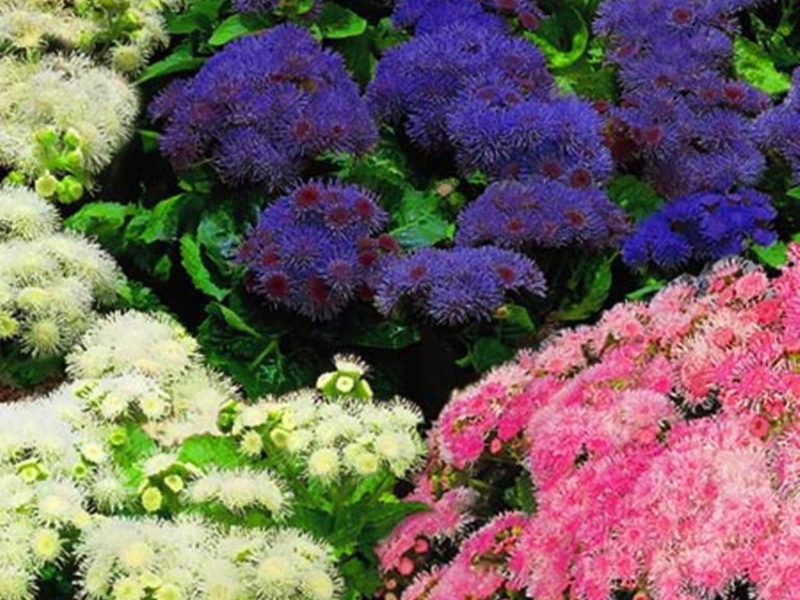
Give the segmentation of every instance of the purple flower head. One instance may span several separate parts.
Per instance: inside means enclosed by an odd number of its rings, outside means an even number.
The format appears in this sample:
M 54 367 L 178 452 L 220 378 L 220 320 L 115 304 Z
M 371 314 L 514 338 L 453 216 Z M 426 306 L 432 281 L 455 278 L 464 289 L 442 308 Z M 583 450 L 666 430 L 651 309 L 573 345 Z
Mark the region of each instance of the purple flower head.
M 264 13 L 276 10 L 276 9 L 289 10 L 293 9 L 298 0 L 233 0 L 233 7 L 235 11 L 242 13 Z M 314 0 L 314 5 L 309 12 L 315 11 L 319 8 L 320 0 Z
M 793 74 L 792 86 L 788 95 L 781 104 L 763 114 L 756 122 L 754 126 L 758 143 L 763 150 L 771 155 L 780 157 L 787 162 L 791 170 L 794 183 L 800 185 L 800 69 L 796 69 Z
M 621 106 L 612 112 L 611 142 L 619 162 L 643 165 L 643 174 L 662 195 L 676 198 L 707 190 L 724 191 L 738 185 L 753 185 L 763 169 L 764 161 L 753 134 L 752 119 L 770 106 L 769 97 L 746 83 L 729 79 L 728 74 L 732 69 L 733 37 L 737 30 L 735 11 L 757 3 L 752 1 L 636 0 L 608 0 L 600 6 L 594 29 L 607 40 L 609 60 L 618 67 L 623 90 Z
M 543 15 L 534 2 L 530 0 L 401 0 L 397 5 L 392 15 L 392 22 L 397 27 L 413 27 L 417 34 L 432 33 L 455 24 L 460 24 L 491 29 L 498 31 L 506 31 L 506 24 L 498 15 L 517 16 L 527 29 L 536 29 Z
M 543 297 L 546 289 L 543 275 L 534 262 L 519 253 L 494 247 L 458 248 L 447 250 L 431 248 L 422 249 L 409 256 L 391 259 L 384 264 L 381 279 L 376 290 L 376 304 L 381 313 L 387 315 L 405 299 L 414 309 L 437 323 L 452 326 L 476 320 L 488 320 L 503 303 L 506 291 L 524 291 Z
M 625 213 L 608 199 L 603 191 L 596 189 L 575 190 L 554 182 L 511 182 L 492 183 L 482 195 L 462 210 L 458 219 L 457 244 L 473 246 L 489 244 L 516 249 L 553 248 L 576 244 L 596 248 L 614 246 L 627 230 Z
M 380 265 L 385 256 L 397 252 L 397 244 L 386 234 L 377 235 L 385 226 L 388 216 L 377 204 L 370 194 L 358 187 L 308 182 L 298 187 L 269 206 L 261 214 L 257 223 L 239 249 L 237 260 L 248 267 L 248 287 L 275 306 L 281 306 L 317 321 L 328 320 L 336 316 L 360 293 L 367 294 L 377 283 Z
M 269 189 L 279 189 L 299 178 L 310 160 L 327 151 L 359 153 L 367 151 L 377 140 L 377 131 L 355 83 L 351 80 L 339 55 L 322 48 L 304 29 L 291 25 L 280 25 L 261 35 L 244 37 L 227 45 L 224 50 L 209 60 L 195 77 L 168 87 L 150 106 L 151 117 L 164 122 L 164 132 L 160 141 L 161 149 L 179 170 L 208 159 L 224 181 L 265 185 Z
M 713 260 L 741 252 L 749 240 L 766 246 L 777 239 L 770 225 L 777 215 L 768 195 L 746 188 L 730 193 L 701 192 L 673 200 L 656 213 L 643 221 L 635 234 L 625 241 L 622 254 L 624 260 L 630 267 L 640 267 L 651 261 L 663 269 L 672 269 L 681 267 L 691 260 Z
M 493 31 L 459 24 L 436 33 L 419 36 L 389 51 L 379 63 L 375 78 L 367 90 L 367 99 L 373 113 L 379 120 L 402 127 L 419 148 L 430 153 L 452 151 L 452 145 L 447 117 L 455 111 L 462 93 L 480 82 L 494 83 L 503 78 L 505 85 L 513 85 L 523 98 L 548 96 L 553 88 L 552 78 L 547 72 L 542 54 L 531 43 Z

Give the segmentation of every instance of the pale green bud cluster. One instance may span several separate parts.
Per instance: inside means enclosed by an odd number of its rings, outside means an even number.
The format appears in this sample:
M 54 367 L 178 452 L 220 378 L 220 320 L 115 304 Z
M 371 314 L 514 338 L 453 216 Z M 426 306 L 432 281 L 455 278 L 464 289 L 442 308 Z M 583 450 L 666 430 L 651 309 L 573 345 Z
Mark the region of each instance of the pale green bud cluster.
M 22 61 L 10 56 L 0 58 L 0 165 L 14 171 L 17 179 L 34 180 L 37 192 L 44 197 L 63 202 L 73 202 L 81 198 L 86 188 L 92 185 L 93 177 L 109 164 L 114 154 L 129 137 L 139 108 L 138 97 L 133 87 L 124 79 L 107 68 L 94 65 L 88 58 L 78 55 L 66 56 L 48 55 L 38 62 Z
M 309 390 L 290 394 L 280 399 L 267 399 L 255 405 L 240 407 L 231 431 L 240 438 L 240 450 L 247 455 L 253 455 L 260 439 L 263 446 L 286 452 L 303 462 L 308 476 L 329 485 L 346 477 L 365 478 L 385 469 L 397 476 L 402 476 L 418 464 L 425 450 L 422 439 L 417 430 L 422 423 L 420 411 L 412 405 L 399 401 L 383 404 L 360 400 L 334 401 L 320 397 L 314 391 Z
M 60 231 L 57 214 L 48 203 L 27 188 L 15 186 L 0 186 L 0 342 L 18 345 L 32 356 L 57 356 L 75 343 L 96 317 L 95 309 L 114 301 L 123 278 L 112 258 L 87 239 Z
M 356 357 L 345 355 L 335 355 L 333 361 L 337 370 L 323 374 L 317 379 L 316 387 L 323 395 L 329 398 L 349 398 L 363 400 L 372 400 L 373 392 L 368 382 L 364 377 L 368 370 L 366 364 Z

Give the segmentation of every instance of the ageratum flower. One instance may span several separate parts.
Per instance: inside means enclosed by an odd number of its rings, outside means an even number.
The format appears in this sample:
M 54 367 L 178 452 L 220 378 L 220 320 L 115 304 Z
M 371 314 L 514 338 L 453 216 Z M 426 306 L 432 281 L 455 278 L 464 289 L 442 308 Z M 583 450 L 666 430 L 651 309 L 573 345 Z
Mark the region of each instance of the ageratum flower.
M 536 28 L 542 15 L 532 0 L 403 0 L 397 4 L 392 16 L 392 22 L 397 27 L 414 27 L 416 34 L 430 33 L 456 23 L 469 24 L 476 27 L 486 27 L 501 30 L 506 28 L 504 21 L 493 13 L 517 16 L 525 27 L 532 29 Z
M 607 39 L 609 61 L 618 66 L 623 90 L 621 108 L 611 111 L 611 141 L 621 162 L 644 162 L 643 172 L 661 194 L 673 198 L 705 190 L 726 190 L 736 184 L 754 185 L 764 165 L 764 160 L 755 143 L 750 119 L 769 106 L 769 97 L 748 84 L 730 79 L 733 54 L 733 35 L 737 28 L 734 11 L 756 3 L 752 0 L 723 2 L 687 2 L 683 0 L 609 0 L 600 7 L 594 30 Z
M 791 169 L 794 182 L 800 185 L 800 69 L 795 69 L 792 80 L 792 88 L 782 104 L 764 113 L 755 123 L 756 137 L 761 148 L 767 153 L 781 157 L 786 161 Z
M 366 292 L 375 285 L 381 260 L 384 255 L 396 251 L 397 245 L 389 235 L 376 235 L 386 224 L 388 216 L 367 192 L 358 187 L 310 182 L 300 186 L 265 209 L 249 236 L 239 249 L 238 260 L 247 266 L 250 274 L 250 289 L 266 298 L 272 305 L 285 307 L 317 321 L 328 320 L 340 313 L 361 292 Z
M 264 13 L 278 9 L 288 10 L 292 10 L 296 4 L 306 4 L 301 0 L 233 0 L 233 7 L 237 12 L 246 13 Z M 313 5 L 304 15 L 315 12 L 319 8 L 320 0 L 314 0 Z
M 537 48 L 524 40 L 508 36 L 491 28 L 476 27 L 466 23 L 451 26 L 437 32 L 420 36 L 387 52 L 378 65 L 375 78 L 367 90 L 367 100 L 374 115 L 383 122 L 402 127 L 414 143 L 426 153 L 452 152 L 454 143 L 448 117 L 454 113 L 466 91 L 490 81 L 494 83 L 499 81 L 521 100 L 536 99 L 544 101 L 550 98 L 554 82 L 546 70 L 543 56 Z M 473 119 L 486 122 L 487 129 L 495 126 L 490 110 L 481 110 Z
M 741 252 L 749 240 L 766 245 L 772 243 L 776 237 L 770 226 L 777 215 L 768 195 L 746 188 L 736 192 L 721 193 L 701 192 L 680 198 L 667 204 L 659 211 L 642 222 L 637 232 L 626 240 L 623 249 L 623 260 L 632 267 L 641 266 L 650 261 L 665 269 L 679 268 L 692 260 L 703 260 L 716 259 Z
M 606 195 L 598 189 L 574 189 L 558 183 L 539 180 L 532 182 L 499 182 L 490 185 L 482 195 L 462 210 L 458 219 L 457 244 L 473 246 L 487 244 L 516 249 L 545 248 L 561 247 L 576 243 L 590 247 L 603 247 L 614 244 L 626 228 L 624 211 L 609 201 Z
M 249 36 L 232 42 L 221 52 L 210 59 L 193 79 L 176 82 L 165 90 L 150 106 L 150 115 L 166 124 L 159 145 L 177 169 L 185 169 L 204 160 L 210 161 L 222 180 L 227 182 L 260 184 L 272 189 L 281 188 L 297 178 L 312 159 L 324 152 L 365 152 L 377 139 L 377 131 L 341 58 L 333 52 L 322 48 L 306 30 L 292 25 L 280 25 L 261 35 Z
M 382 279 L 376 291 L 377 308 L 381 313 L 388 314 L 404 300 L 408 300 L 415 309 L 437 323 L 453 326 L 476 320 L 488 320 L 504 302 L 506 291 L 525 291 L 542 297 L 545 293 L 544 278 L 539 268 L 532 260 L 518 253 L 493 247 L 457 248 L 449 250 L 424 248 L 409 256 L 392 260 L 383 268 Z

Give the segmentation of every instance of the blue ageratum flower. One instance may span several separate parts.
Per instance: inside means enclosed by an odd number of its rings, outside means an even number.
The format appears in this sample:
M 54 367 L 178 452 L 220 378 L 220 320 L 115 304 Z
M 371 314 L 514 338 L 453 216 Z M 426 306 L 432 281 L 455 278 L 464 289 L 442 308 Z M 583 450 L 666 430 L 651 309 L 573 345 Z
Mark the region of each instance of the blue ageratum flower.
M 620 107 L 611 111 L 611 141 L 620 162 L 643 163 L 643 173 L 660 193 L 672 199 L 705 190 L 725 191 L 736 185 L 753 186 L 764 167 L 764 158 L 757 146 L 751 120 L 770 105 L 769 97 L 746 83 L 731 79 L 734 33 L 738 30 L 734 11 L 756 4 L 754 0 L 694 2 L 683 0 L 606 0 L 600 7 L 594 30 L 607 39 L 608 59 L 617 66 L 623 90 Z
M 761 148 L 770 155 L 779 157 L 786 161 L 791 169 L 794 183 L 800 185 L 800 69 L 796 69 L 793 74 L 790 92 L 781 104 L 764 113 L 755 123 L 756 137 Z
M 541 180 L 534 182 L 502 182 L 491 184 L 482 195 L 463 209 L 458 218 L 457 244 L 472 246 L 490 244 L 512 249 L 556 248 L 576 244 L 590 248 L 602 248 L 616 245 L 627 230 L 626 216 L 624 211 L 611 202 L 603 192 L 597 189 L 576 190 L 557 183 Z
M 375 299 L 378 310 L 385 315 L 389 314 L 405 300 L 413 309 L 436 323 L 451 326 L 460 325 L 472 321 L 489 320 L 497 309 L 504 304 L 506 292 L 527 292 L 541 297 L 547 290 L 542 272 L 532 260 L 515 252 L 494 247 L 456 248 L 447 250 L 431 248 L 421 249 L 411 255 L 387 260 L 383 267 L 381 279 L 376 289 Z
M 768 195 L 747 188 L 734 192 L 725 193 L 711 192 L 700 192 L 671 201 L 659 211 L 642 221 L 636 233 L 625 241 L 622 253 L 623 259 L 630 267 L 639 267 L 651 262 L 664 269 L 678 269 L 693 260 L 708 261 L 740 253 L 750 241 L 764 245 L 771 244 L 777 238 L 770 225 L 777 215 Z
M 266 208 L 238 251 L 237 260 L 248 268 L 247 288 L 267 299 L 273 306 L 286 308 L 317 321 L 330 320 L 339 314 L 358 296 L 370 298 L 379 276 L 379 268 L 386 255 L 396 253 L 399 249 L 394 239 L 385 234 L 378 235 L 389 218 L 369 193 L 359 187 L 309 182 L 298 187 Z
M 266 13 L 278 9 L 291 10 L 294 5 L 300 2 L 296 0 L 233 0 L 233 7 L 237 12 L 246 13 Z M 314 0 L 314 5 L 309 12 L 314 13 L 319 8 L 320 0 Z
M 506 23 L 500 15 L 518 16 L 523 26 L 529 29 L 536 29 L 543 15 L 532 0 L 401 0 L 396 6 L 391 18 L 395 27 L 413 27 L 417 34 L 432 33 L 454 24 L 460 24 L 493 29 L 503 32 L 507 29 Z
M 374 115 L 381 121 L 403 129 L 417 146 L 426 153 L 450 152 L 454 150 L 448 119 L 456 110 L 463 94 L 476 85 L 502 80 L 502 85 L 512 88 L 520 98 L 545 100 L 553 96 L 553 80 L 546 70 L 544 57 L 534 45 L 524 40 L 511 37 L 492 28 L 475 27 L 467 23 L 460 23 L 413 39 L 388 51 L 378 65 L 375 78 L 367 89 L 367 100 Z M 485 109 L 473 116 L 477 120 L 492 118 Z
M 150 106 L 151 117 L 165 123 L 159 146 L 177 169 L 185 169 L 204 161 L 211 163 L 223 181 L 235 184 L 259 184 L 271 189 L 280 189 L 297 180 L 312 159 L 325 152 L 363 153 L 377 141 L 377 130 L 357 87 L 348 74 L 340 56 L 323 48 L 305 29 L 292 25 L 280 25 L 263 34 L 235 40 L 207 62 L 195 77 L 169 86 Z

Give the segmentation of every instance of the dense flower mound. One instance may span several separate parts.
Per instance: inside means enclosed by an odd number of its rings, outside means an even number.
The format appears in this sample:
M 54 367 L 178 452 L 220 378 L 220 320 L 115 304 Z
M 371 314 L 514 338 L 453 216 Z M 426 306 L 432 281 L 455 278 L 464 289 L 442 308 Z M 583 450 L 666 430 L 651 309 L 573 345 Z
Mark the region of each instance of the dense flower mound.
M 800 184 L 800 69 L 795 69 L 792 80 L 792 88 L 782 104 L 764 113 L 755 123 L 756 136 L 762 149 L 770 155 L 774 155 L 781 158 L 787 162 L 791 170 L 793 179 L 796 184 Z
M 58 214 L 51 205 L 26 187 L 0 186 L 0 344 L 18 346 L 25 352 L 34 356 L 51 356 L 60 354 L 76 342 L 96 317 L 96 309 L 114 302 L 122 280 L 121 273 L 112 258 L 89 240 L 60 231 Z
M 386 234 L 376 235 L 385 227 L 388 217 L 369 193 L 359 187 L 309 182 L 298 187 L 266 208 L 248 237 L 239 249 L 238 260 L 247 265 L 251 276 L 249 287 L 275 305 L 284 307 L 316 320 L 328 320 L 340 313 L 359 295 L 369 297 L 377 279 L 384 256 L 398 250 L 395 240 Z
M 69 3 L 58 0 L 0 0 L 0 48 L 31 53 L 45 49 L 55 41 L 60 48 L 70 50 L 76 49 L 95 54 L 119 72 L 132 73 L 140 69 L 155 50 L 165 45 L 168 40 L 167 28 L 160 12 L 165 8 L 179 8 L 182 0 L 128 0 L 124 2 L 110 2 L 103 0 L 88 0 L 78 3 Z
M 383 269 L 381 280 L 376 290 L 376 301 L 379 312 L 387 315 L 405 302 L 415 311 L 435 322 L 452 326 L 478 320 L 488 320 L 504 304 L 506 292 L 524 292 L 543 297 L 546 288 L 544 278 L 538 266 L 524 255 L 511 251 L 488 246 L 479 248 L 464 247 L 447 250 L 432 248 L 421 249 L 411 255 L 397 258 L 387 262 Z
M 542 15 L 535 3 L 530 0 L 401 0 L 396 6 L 392 16 L 392 23 L 398 27 L 413 27 L 417 34 L 430 33 L 457 23 L 468 24 L 480 27 L 488 27 L 503 31 L 506 27 L 503 20 L 493 13 L 517 16 L 525 27 L 532 29 L 536 28 Z
M 622 257 L 629 266 L 638 267 L 651 261 L 663 268 L 668 269 L 681 266 L 690 260 L 714 260 L 739 253 L 749 240 L 768 246 L 777 238 L 770 226 L 777 215 L 768 195 L 749 189 L 744 189 L 738 192 L 719 193 L 711 192 L 700 192 L 686 196 L 667 204 L 664 208 L 642 221 L 635 234 L 625 240 Z
M 46 396 L 0 407 L 0 599 L 25 600 L 34 597 L 38 579 L 47 569 L 77 570 L 76 590 L 82 597 L 220 600 L 245 596 L 264 599 L 331 600 L 341 596 L 344 575 L 338 572 L 344 551 L 335 552 L 331 541 L 352 533 L 336 526 L 340 509 L 352 512 L 347 528 L 376 508 L 381 519 L 399 507 L 396 499 L 386 500 L 397 479 L 421 461 L 424 445 L 417 431 L 423 418 L 418 410 L 400 401 L 377 404 L 365 379 L 366 367 L 353 357 L 336 357 L 336 371 L 320 376 L 319 391 L 304 390 L 279 398 L 270 397 L 246 404 L 233 386 L 206 368 L 197 351 L 197 342 L 167 316 L 132 312 L 108 316 L 89 331 L 67 359 L 72 379 Z M 339 507 L 328 515 L 322 506 Z
M 456 242 L 460 245 L 472 245 L 489 244 L 518 249 L 562 247 L 573 244 L 580 244 L 585 247 L 602 247 L 613 244 L 626 229 L 625 212 L 609 201 L 606 195 L 597 189 L 588 189 L 583 193 L 554 182 L 549 183 L 517 182 L 508 181 L 491 184 L 482 195 L 464 208 L 459 215 Z
M 236 11 L 244 13 L 263 13 L 273 11 L 278 11 L 285 14 L 287 13 L 292 14 L 301 10 L 303 15 L 314 15 L 321 4 L 321 0 L 314 0 L 310 3 L 306 0 L 233 0 L 233 6 Z
M 250 36 L 232 42 L 207 62 L 194 78 L 172 84 L 150 106 L 151 115 L 165 124 L 160 146 L 176 168 L 185 169 L 204 160 L 209 160 L 221 178 L 227 182 L 260 184 L 270 188 L 279 188 L 293 182 L 312 159 L 324 152 L 365 152 L 377 139 L 376 128 L 340 56 L 322 48 L 306 30 L 292 25 L 280 25 L 263 34 Z
M 479 383 L 453 395 L 430 436 L 431 457 L 412 497 L 429 502 L 434 510 L 409 517 L 378 550 L 390 589 L 404 600 L 438 600 L 512 594 L 550 600 L 565 598 L 605 600 L 615 591 L 656 600 L 725 597 L 736 587 L 750 586 L 756 597 L 766 600 L 793 599 L 800 516 L 800 434 L 797 417 L 800 383 L 798 364 L 800 321 L 800 247 L 792 246 L 789 265 L 772 281 L 761 269 L 738 260 L 724 260 L 701 277 L 678 279 L 648 303 L 624 303 L 607 312 L 597 325 L 562 332 L 537 352 L 523 353 L 516 362 L 497 369 Z M 436 549 L 446 548 L 455 542 L 456 556 L 435 567 Z M 505 471 L 511 494 L 496 493 L 483 479 L 501 482 Z
M 689 3 L 680 0 L 609 0 L 601 4 L 595 30 L 607 39 L 610 60 L 619 67 L 619 75 L 623 88 L 621 107 L 612 113 L 618 149 L 624 148 L 645 162 L 645 173 L 663 195 L 675 197 L 707 189 L 723 191 L 736 184 L 754 184 L 764 166 L 764 160 L 755 143 L 750 119 L 770 105 L 768 96 L 745 83 L 727 78 L 733 55 L 733 35 L 737 30 L 735 11 L 757 3 L 751 0 L 723 2 Z
M 48 55 L 39 62 L 23 62 L 10 57 L 0 58 L 0 165 L 41 181 L 37 183 L 37 191 L 48 197 L 57 195 L 64 201 L 76 200 L 81 196 L 84 184 L 91 183 L 91 177 L 109 164 L 114 154 L 128 138 L 138 111 L 138 99 L 133 87 L 108 68 L 96 66 L 87 58 L 77 55 L 70 57 Z M 70 173 L 59 183 L 53 173 Z M 63 187 L 78 186 L 77 190 L 61 190 L 58 183 Z

